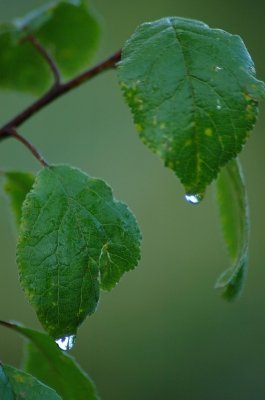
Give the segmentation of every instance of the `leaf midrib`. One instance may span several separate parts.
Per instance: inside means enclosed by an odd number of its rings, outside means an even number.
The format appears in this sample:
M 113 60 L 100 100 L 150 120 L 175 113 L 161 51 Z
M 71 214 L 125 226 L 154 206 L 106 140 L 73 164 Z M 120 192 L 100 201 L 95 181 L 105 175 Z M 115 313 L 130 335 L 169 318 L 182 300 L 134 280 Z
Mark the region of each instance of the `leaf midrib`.
M 193 102 L 194 127 L 194 141 L 196 149 L 196 185 L 198 185 L 199 181 L 200 161 L 199 157 L 198 140 L 198 134 L 196 122 L 196 111 L 197 105 L 196 105 L 194 89 L 192 83 L 191 76 L 189 70 L 183 44 L 182 43 L 179 37 L 177 30 L 172 23 L 172 22 L 169 17 L 168 19 L 169 23 L 175 34 L 176 38 L 178 41 L 182 49 L 183 59 L 185 65 L 187 76 L 187 78 L 186 78 L 188 82 L 190 87 L 190 91 Z

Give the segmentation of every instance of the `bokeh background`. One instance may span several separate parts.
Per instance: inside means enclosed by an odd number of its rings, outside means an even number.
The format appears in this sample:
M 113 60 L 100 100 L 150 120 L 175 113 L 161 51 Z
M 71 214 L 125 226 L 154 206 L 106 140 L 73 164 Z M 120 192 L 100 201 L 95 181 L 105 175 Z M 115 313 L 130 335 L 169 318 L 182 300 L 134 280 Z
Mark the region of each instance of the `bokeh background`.
M 68 163 L 78 167 L 92 176 L 103 178 L 112 186 L 116 198 L 127 203 L 136 215 L 143 234 L 142 259 L 136 270 L 125 275 L 119 285 L 110 293 L 102 293 L 98 311 L 86 320 L 78 332 L 76 345 L 70 353 L 93 379 L 103 400 L 174 400 L 260 400 L 265 399 L 265 248 L 264 181 L 265 159 L 264 154 L 265 104 L 260 104 L 260 118 L 241 156 L 249 198 L 251 218 L 251 237 L 248 278 L 242 298 L 234 305 L 224 303 L 213 286 L 220 273 L 229 266 L 219 229 L 214 199 L 214 187 L 209 187 L 205 200 L 196 207 L 185 202 L 183 189 L 173 172 L 163 167 L 161 161 L 146 148 L 139 139 L 117 83 L 116 71 L 110 71 L 66 95 L 44 109 L 21 127 L 20 132 L 33 142 L 50 163 Z M 258 78 L 265 80 L 265 2 L 261 0 L 178 0 L 111 0 L 94 0 L 94 6 L 103 17 L 104 33 L 101 48 L 95 61 L 102 59 L 121 47 L 140 23 L 174 15 L 202 20 L 209 25 L 241 36 L 254 60 Z M 0 197 L 0 319 L 19 321 L 32 328 L 41 329 L 39 322 L 20 289 L 15 258 L 16 236 L 7 202 L 1 188 Z M 38 172 L 40 168 L 27 149 L 15 140 L 10 139 L 0 144 L 0 168 Z M 22 357 L 23 340 L 14 333 L 0 327 L 0 360 L 19 368 Z M 45 0 L 0 0 L 0 22 L 22 16 L 33 9 L 44 4 Z M 0 93 L 0 124 L 4 123 L 33 100 L 30 96 Z

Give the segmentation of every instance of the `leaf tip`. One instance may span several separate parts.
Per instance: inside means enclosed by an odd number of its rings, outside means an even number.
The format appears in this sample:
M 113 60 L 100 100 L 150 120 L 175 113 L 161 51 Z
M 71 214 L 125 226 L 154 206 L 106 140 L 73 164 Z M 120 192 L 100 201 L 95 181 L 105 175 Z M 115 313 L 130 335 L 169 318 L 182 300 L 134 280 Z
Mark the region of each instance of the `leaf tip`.
M 220 294 L 220 297 L 225 301 L 229 303 L 233 303 L 237 301 L 241 295 L 243 291 L 244 285 L 246 280 L 247 270 L 247 265 L 246 260 L 243 260 L 243 261 L 235 274 L 234 274 L 232 279 L 226 284 L 222 284 L 222 282 L 224 278 L 227 271 L 222 274 L 217 281 L 215 285 L 215 288 L 221 288 L 223 289 Z

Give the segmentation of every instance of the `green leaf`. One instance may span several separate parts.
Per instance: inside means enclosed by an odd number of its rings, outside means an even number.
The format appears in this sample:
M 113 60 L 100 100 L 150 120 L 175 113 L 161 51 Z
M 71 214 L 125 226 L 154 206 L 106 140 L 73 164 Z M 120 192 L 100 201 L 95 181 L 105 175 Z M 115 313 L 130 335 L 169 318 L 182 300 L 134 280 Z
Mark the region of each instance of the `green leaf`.
M 29 92 L 35 95 L 37 95 L 43 92 L 48 88 L 52 81 L 52 78 L 50 70 L 40 53 L 37 52 L 29 42 L 24 42 L 21 44 L 14 42 L 12 37 L 15 27 L 10 25 L 5 27 L 0 27 L 0 88 L 16 90 L 22 92 Z
M 237 300 L 241 293 L 244 285 L 247 271 L 247 265 L 250 225 L 248 203 L 244 179 L 241 166 L 238 159 L 229 162 L 221 171 L 216 183 L 216 197 L 219 210 L 220 220 L 224 238 L 226 244 L 231 265 L 231 267 L 220 276 L 215 287 L 222 288 L 221 296 L 224 300 L 229 301 Z
M 54 58 L 58 65 L 62 74 L 66 77 L 71 77 L 81 69 L 87 66 L 92 59 L 98 47 L 100 35 L 100 28 L 98 19 L 92 10 L 88 9 L 86 0 L 81 1 L 77 0 L 73 1 L 61 1 L 55 6 L 47 7 L 45 12 L 49 14 L 50 19 L 37 30 L 33 29 L 29 31 L 35 35 Z
M 57 395 L 55 391 L 44 385 L 35 378 L 28 374 L 10 366 L 5 364 L 0 364 L 0 398 L 4 400 L 18 400 L 23 398 L 27 400 L 59 400 L 62 398 Z
M 255 71 L 253 63 L 240 37 L 232 35 L 219 29 L 212 29 L 201 22 L 184 18 L 172 17 L 141 25 L 127 42 L 122 52 L 122 60 L 119 64 L 119 78 L 125 99 L 132 111 L 136 127 L 143 142 L 149 146 L 151 150 L 162 158 L 166 166 L 172 169 L 180 179 L 188 195 L 202 198 L 206 188 L 217 176 L 219 169 L 240 152 L 250 133 L 257 118 L 258 108 L 257 101 L 265 96 L 265 88 L 264 83 L 255 79 Z
M 100 32 L 99 19 L 91 9 L 87 7 L 87 2 L 84 0 L 64 0 L 50 3 L 29 14 L 23 18 L 14 20 L 11 24 L 6 24 L 0 27 L 0 87 L 7 89 L 12 89 L 20 91 L 28 91 L 34 94 L 39 94 L 46 90 L 52 82 L 52 77 L 51 72 L 46 62 L 41 54 L 34 48 L 32 44 L 25 40 L 30 33 L 43 45 L 53 58 L 57 64 L 64 78 L 69 78 L 88 65 L 91 61 L 99 44 Z
M 67 165 L 59 165 L 43 169 L 37 176 L 33 189 L 27 196 L 23 206 L 23 213 L 21 222 L 17 258 L 21 284 L 26 296 L 34 308 L 41 323 L 46 331 L 56 339 L 72 337 L 87 316 L 95 312 L 99 299 L 99 293 L 100 287 L 105 290 L 109 290 L 114 287 L 125 272 L 135 268 L 140 258 L 140 245 L 141 235 L 136 220 L 126 205 L 117 201 L 113 198 L 111 189 L 104 181 L 90 177 L 79 170 Z
M 15 218 L 16 226 L 19 227 L 21 217 L 22 213 L 22 205 L 28 192 L 29 192 L 35 180 L 35 176 L 30 173 L 25 173 L 17 171 L 10 171 L 8 172 L 4 172 L 5 178 L 6 176 L 6 181 L 4 187 L 5 192 L 6 192 L 10 199 L 10 204 Z
M 51 337 L 41 332 L 20 326 L 12 323 L 7 326 L 18 332 L 28 339 L 26 343 L 26 349 L 23 366 L 23 370 L 35 376 L 39 381 L 52 388 L 61 396 L 63 400 L 96 400 L 98 399 L 94 385 L 88 376 L 80 367 L 73 358 L 60 350 Z

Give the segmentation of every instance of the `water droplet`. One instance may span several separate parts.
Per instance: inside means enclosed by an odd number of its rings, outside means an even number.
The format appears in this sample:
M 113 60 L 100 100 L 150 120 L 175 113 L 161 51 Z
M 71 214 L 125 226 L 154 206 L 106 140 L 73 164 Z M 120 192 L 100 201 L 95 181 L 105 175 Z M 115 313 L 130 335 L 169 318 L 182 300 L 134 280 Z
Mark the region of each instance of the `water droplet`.
M 217 104 L 216 109 L 220 110 L 221 108 L 220 101 L 221 100 L 217 99 Z
M 201 202 L 203 198 L 203 195 L 199 194 L 194 194 L 196 195 L 190 194 L 189 195 L 185 195 L 185 197 L 186 201 L 187 201 L 192 204 L 197 204 Z
M 223 69 L 223 68 L 216 66 L 213 67 L 216 72 L 217 72 Z
M 76 335 L 70 335 L 72 336 L 68 336 L 55 340 L 56 344 L 58 345 L 61 350 L 68 350 L 72 349 L 75 343 L 76 339 Z

